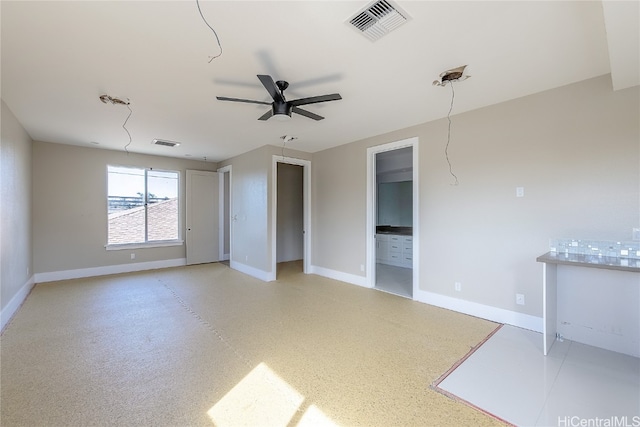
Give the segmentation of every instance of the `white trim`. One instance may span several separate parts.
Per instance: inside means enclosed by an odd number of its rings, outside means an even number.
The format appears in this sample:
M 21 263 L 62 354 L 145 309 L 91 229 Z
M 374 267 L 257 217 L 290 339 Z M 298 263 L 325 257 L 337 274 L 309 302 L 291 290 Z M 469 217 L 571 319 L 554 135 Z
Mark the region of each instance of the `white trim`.
M 506 324 L 538 332 L 542 332 L 543 326 L 543 318 L 507 310 L 474 302 L 459 299 L 427 291 L 419 290 L 413 294 L 413 299 L 418 302 L 427 304 L 503 324 Z M 351 274 L 316 266 L 311 266 L 311 273 L 336 280 L 372 289 L 366 277 Z
M 412 169 L 413 211 L 412 225 L 413 251 L 412 281 L 413 287 L 413 299 L 416 300 L 416 296 L 419 292 L 419 268 L 420 264 L 419 241 L 419 225 L 420 221 L 419 210 L 419 157 L 418 152 L 419 140 L 418 136 L 367 148 L 367 182 L 366 221 L 366 287 L 375 288 L 375 248 L 376 244 L 375 239 L 376 223 L 374 211 L 376 204 L 376 196 L 375 185 L 376 179 L 375 154 L 407 147 L 412 147 Z
M 6 306 L 0 312 L 0 331 L 4 330 L 5 326 L 6 326 L 24 302 L 35 284 L 34 276 L 31 276 L 27 281 L 18 291 L 12 298 Z
M 233 269 L 263 281 L 268 282 L 275 280 L 275 272 L 266 272 L 245 264 L 236 261 L 230 260 L 230 267 Z
M 218 226 L 219 233 L 218 246 L 218 259 L 223 261 L 224 251 L 225 228 L 224 225 L 224 211 L 225 207 L 224 202 L 224 195 L 225 185 L 224 172 L 218 171 L 219 176 L 218 183 L 219 181 L 218 196 L 218 213 L 219 217 Z
M 40 283 L 80 278 L 92 277 L 140 271 L 181 266 L 186 265 L 186 258 L 174 259 L 115 265 L 71 270 L 36 273 L 34 276 L 35 283 Z
M 364 276 L 360 276 L 326 268 L 312 265 L 310 267 L 310 274 L 314 274 L 336 280 L 360 286 L 365 287 L 370 287 L 367 283 L 367 278 Z
M 121 250 L 140 249 L 161 247 L 180 246 L 184 244 L 184 240 L 174 240 L 170 241 L 156 241 L 140 243 L 135 243 L 115 244 L 105 245 L 105 249 L 108 251 Z
M 417 301 L 469 315 L 504 324 L 507 324 L 537 332 L 543 332 L 543 319 L 539 317 L 507 310 L 474 302 L 459 299 L 427 291 L 419 290 L 417 294 L 414 294 L 414 299 Z
M 311 161 L 302 159 L 273 155 L 272 158 L 272 184 L 271 188 L 272 192 L 271 201 L 271 264 L 273 279 L 274 281 L 276 277 L 277 265 L 277 185 L 277 163 L 284 163 L 296 165 L 303 167 L 303 225 L 304 231 L 303 270 L 303 274 L 309 274 L 311 267 L 311 244 L 312 240 L 311 227 Z

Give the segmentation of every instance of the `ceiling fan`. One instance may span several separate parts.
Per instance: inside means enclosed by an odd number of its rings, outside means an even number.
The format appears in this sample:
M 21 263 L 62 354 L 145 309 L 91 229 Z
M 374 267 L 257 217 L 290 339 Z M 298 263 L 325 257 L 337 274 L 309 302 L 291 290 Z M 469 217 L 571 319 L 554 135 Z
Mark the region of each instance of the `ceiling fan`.
M 271 76 L 267 75 L 256 75 L 274 101 L 270 102 L 252 100 L 217 96 L 217 100 L 248 103 L 269 105 L 273 108 L 257 119 L 265 121 L 272 117 L 281 120 L 285 120 L 290 119 L 293 112 L 315 120 L 322 120 L 324 117 L 300 108 L 300 106 L 323 102 L 338 100 L 342 99 L 339 94 L 333 94 L 310 97 L 287 101 L 284 95 L 284 92 L 290 84 L 288 82 L 280 80 L 275 82 Z

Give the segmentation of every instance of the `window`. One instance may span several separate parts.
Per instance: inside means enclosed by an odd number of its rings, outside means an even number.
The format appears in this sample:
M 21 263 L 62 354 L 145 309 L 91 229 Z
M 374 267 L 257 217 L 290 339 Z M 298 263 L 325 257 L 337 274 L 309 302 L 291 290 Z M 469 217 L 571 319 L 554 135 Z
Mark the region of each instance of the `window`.
M 108 237 L 107 246 L 117 245 L 146 244 L 169 242 L 177 242 L 179 238 L 179 205 L 178 200 L 179 178 L 179 172 L 115 166 L 108 166 Z

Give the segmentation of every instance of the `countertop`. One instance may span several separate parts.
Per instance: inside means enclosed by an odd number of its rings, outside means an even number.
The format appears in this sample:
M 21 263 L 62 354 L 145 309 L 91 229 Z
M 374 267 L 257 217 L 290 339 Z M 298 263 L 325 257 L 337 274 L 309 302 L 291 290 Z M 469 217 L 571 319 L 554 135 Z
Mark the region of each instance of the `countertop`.
M 412 227 L 404 226 L 398 226 L 380 225 L 376 227 L 376 234 L 390 234 L 395 235 L 412 236 L 413 232 Z
M 569 254 L 553 252 L 549 252 L 538 257 L 536 261 L 540 262 L 567 265 L 571 265 L 595 268 L 635 272 L 640 273 L 640 260 L 636 259 L 590 255 Z

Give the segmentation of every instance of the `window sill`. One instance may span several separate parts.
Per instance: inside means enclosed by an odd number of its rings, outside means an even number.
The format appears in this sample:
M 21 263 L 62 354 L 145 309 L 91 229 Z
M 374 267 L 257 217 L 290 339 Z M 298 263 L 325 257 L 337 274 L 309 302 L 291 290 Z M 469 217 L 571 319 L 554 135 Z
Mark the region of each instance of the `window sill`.
M 105 245 L 105 249 L 108 251 L 117 250 L 144 249 L 145 248 L 170 247 L 171 246 L 180 246 L 184 244 L 184 240 L 173 240 L 169 241 L 160 241 L 139 243 L 123 244 L 117 244 Z

